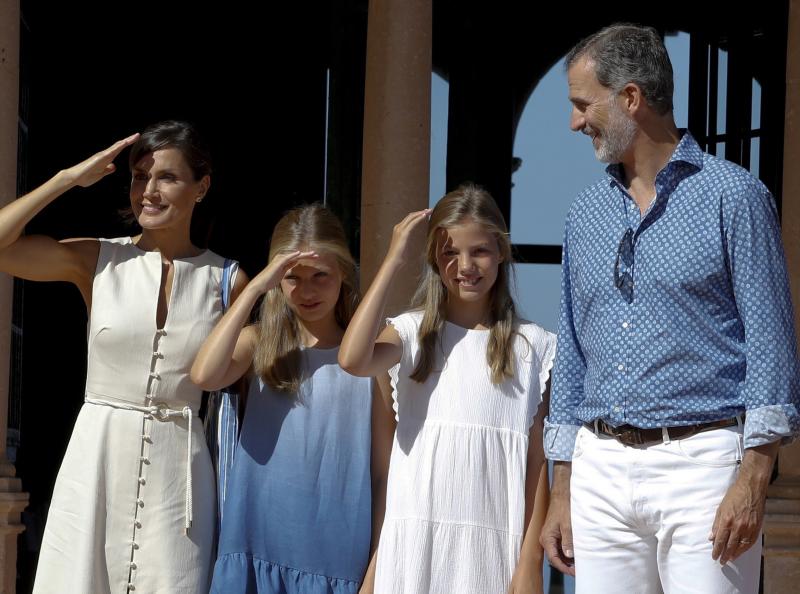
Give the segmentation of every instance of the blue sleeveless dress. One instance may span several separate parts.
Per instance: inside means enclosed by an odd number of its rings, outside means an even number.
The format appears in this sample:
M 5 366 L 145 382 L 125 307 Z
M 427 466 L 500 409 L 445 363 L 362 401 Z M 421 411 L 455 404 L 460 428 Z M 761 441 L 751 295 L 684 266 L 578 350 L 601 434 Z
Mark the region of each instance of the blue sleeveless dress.
M 229 480 L 211 592 L 219 594 L 356 594 L 368 563 L 371 529 L 370 440 L 371 380 L 350 376 L 337 365 L 338 349 L 304 349 L 304 363 L 308 372 L 298 395 L 276 393 L 258 378 L 253 380 L 248 397 L 244 421 Z

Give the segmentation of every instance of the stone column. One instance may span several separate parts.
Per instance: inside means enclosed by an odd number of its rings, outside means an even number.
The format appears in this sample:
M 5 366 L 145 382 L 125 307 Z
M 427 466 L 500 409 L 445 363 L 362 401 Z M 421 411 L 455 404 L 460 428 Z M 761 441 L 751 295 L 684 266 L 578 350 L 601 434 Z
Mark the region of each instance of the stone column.
M 764 528 L 764 594 L 782 594 L 795 591 L 800 580 L 800 441 L 780 449 L 778 461 L 779 476 L 769 488 Z M 782 229 L 795 312 L 795 326 L 800 330 L 800 168 L 796 167 L 800 159 L 800 0 L 791 0 L 788 35 L 786 89 L 786 111 L 784 145 Z
M 8 398 L 13 290 L 13 279 L 4 273 L 0 278 L 0 594 L 15 593 L 17 548 L 17 537 L 23 530 L 19 515 L 27 505 L 29 495 L 22 493 L 21 481 L 15 477 L 15 469 L 6 457 L 6 444 L 8 417 Z M 0 207 L 16 198 L 19 79 L 20 10 L 19 0 L 0 0 Z
M 391 237 L 393 226 L 409 212 L 427 207 L 429 188 L 431 78 L 432 60 L 432 0 L 369 0 L 363 143 L 360 260 L 362 290 L 366 290 L 385 256 Z M 396 313 L 406 308 L 416 286 L 421 257 L 418 264 L 410 263 L 401 279 L 397 280 L 386 313 Z

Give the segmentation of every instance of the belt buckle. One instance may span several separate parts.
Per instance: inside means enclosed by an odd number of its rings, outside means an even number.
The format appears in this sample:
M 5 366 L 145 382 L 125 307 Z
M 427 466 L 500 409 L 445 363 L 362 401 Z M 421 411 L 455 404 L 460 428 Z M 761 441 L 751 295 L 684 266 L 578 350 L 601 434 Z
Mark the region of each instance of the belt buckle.
M 155 408 L 153 415 L 157 420 L 162 421 L 166 421 L 170 419 L 169 410 L 170 412 L 170 407 L 164 402 L 159 402 L 161 403 L 156 403 L 152 406 Z
M 643 443 L 643 439 L 639 430 L 633 427 L 620 430 L 614 428 L 613 433 L 615 438 L 622 444 L 627 446 L 642 445 Z

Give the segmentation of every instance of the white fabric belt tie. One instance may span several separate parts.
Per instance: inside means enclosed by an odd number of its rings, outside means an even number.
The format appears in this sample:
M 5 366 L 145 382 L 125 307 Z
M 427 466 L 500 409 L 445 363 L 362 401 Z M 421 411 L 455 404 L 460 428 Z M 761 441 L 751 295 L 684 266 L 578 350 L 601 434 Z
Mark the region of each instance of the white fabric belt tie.
M 150 415 L 160 421 L 167 421 L 177 418 L 183 418 L 188 420 L 187 437 L 186 482 L 185 521 L 184 533 L 187 534 L 192 524 L 193 515 L 192 504 L 192 432 L 191 421 L 194 415 L 191 407 L 187 405 L 180 410 L 169 408 L 165 403 L 149 406 L 140 406 L 120 401 L 112 401 L 85 397 L 85 402 L 96 405 L 105 406 L 117 409 L 139 412 Z

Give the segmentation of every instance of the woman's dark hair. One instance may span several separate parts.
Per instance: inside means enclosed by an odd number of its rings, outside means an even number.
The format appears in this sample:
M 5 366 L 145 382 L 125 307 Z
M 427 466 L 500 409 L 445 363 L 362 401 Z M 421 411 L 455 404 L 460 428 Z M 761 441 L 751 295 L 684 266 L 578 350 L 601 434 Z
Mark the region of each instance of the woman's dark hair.
M 195 127 L 186 121 L 166 120 L 147 127 L 131 148 L 129 159 L 129 167 L 132 171 L 136 163 L 148 154 L 160 149 L 171 148 L 179 150 L 193 173 L 195 181 L 199 181 L 206 175 L 210 175 L 212 171 L 211 155 L 207 145 Z

